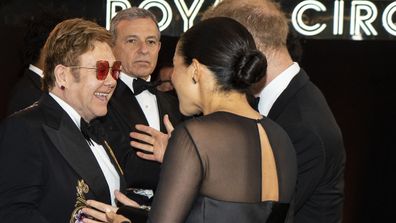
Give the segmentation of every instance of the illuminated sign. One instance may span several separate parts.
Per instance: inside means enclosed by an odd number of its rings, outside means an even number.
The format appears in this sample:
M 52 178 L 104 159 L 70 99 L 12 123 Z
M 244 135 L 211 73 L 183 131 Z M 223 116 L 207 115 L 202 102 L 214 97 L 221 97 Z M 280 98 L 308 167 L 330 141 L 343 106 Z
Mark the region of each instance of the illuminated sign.
M 391 4 L 384 7 L 385 1 L 379 1 L 378 6 L 372 1 L 358 0 L 350 1 L 349 9 L 346 13 L 345 5 L 345 1 L 339 0 L 334 1 L 333 7 L 327 7 L 322 2 L 314 0 L 304 0 L 295 6 L 291 14 L 291 19 L 293 27 L 297 32 L 305 36 L 317 36 L 324 32 L 325 29 L 328 28 L 328 23 L 322 22 L 318 22 L 310 24 L 309 25 L 306 18 L 304 22 L 304 16 L 307 16 L 308 11 L 316 11 L 320 16 L 320 13 L 324 13 L 324 15 L 328 15 L 327 11 L 332 9 L 332 16 L 328 17 L 333 19 L 332 26 L 333 26 L 332 33 L 333 37 L 342 36 L 346 28 L 349 28 L 349 32 L 350 38 L 358 40 L 369 37 L 374 37 L 379 36 L 379 32 L 376 30 L 383 30 L 384 34 L 395 37 L 396 35 L 396 26 L 394 20 L 396 8 L 396 1 L 386 1 Z M 345 27 L 345 23 L 349 23 L 349 27 Z M 379 7 L 381 7 L 382 11 L 379 11 Z
M 396 1 L 377 1 L 355 0 L 350 1 L 338 0 L 331 1 L 327 0 L 289 0 L 282 4 L 282 6 L 289 17 L 291 22 L 291 27 L 304 38 L 331 39 L 351 39 L 355 40 L 372 39 L 396 39 Z M 222 0 L 195 0 L 191 1 L 179 0 L 147 0 L 139 1 L 117 0 L 106 0 L 106 28 L 109 28 L 111 19 L 116 15 L 117 11 L 134 6 L 147 9 L 151 11 L 157 16 L 161 32 L 166 35 L 179 35 L 189 29 L 195 23 L 199 21 L 200 16 L 208 7 L 221 1 Z

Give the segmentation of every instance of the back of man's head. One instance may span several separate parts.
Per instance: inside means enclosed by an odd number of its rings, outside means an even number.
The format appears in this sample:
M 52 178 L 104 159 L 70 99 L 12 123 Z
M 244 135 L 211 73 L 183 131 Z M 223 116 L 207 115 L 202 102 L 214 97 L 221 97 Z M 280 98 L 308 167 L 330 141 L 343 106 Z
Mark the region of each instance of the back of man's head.
M 202 20 L 214 17 L 229 17 L 235 19 L 247 28 L 254 38 L 258 49 L 264 53 L 268 53 L 268 50 L 275 50 L 286 47 L 286 43 L 288 32 L 288 20 L 284 13 L 282 12 L 279 4 L 271 0 L 224 0 L 217 5 L 217 6 L 209 8 L 203 15 Z
M 37 13 L 30 17 L 27 23 L 26 32 L 24 38 L 24 64 L 34 64 L 37 66 L 41 64 L 36 64 L 40 61 L 41 51 L 44 45 L 49 34 L 55 26 L 66 18 L 66 17 L 59 13 L 59 12 L 47 10 L 42 11 Z M 39 68 L 43 68 L 39 66 Z

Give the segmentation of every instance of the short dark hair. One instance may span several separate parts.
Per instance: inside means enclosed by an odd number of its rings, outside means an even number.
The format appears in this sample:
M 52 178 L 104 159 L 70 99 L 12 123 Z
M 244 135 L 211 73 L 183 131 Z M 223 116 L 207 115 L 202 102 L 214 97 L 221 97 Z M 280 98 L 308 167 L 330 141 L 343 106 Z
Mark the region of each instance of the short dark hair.
M 155 23 L 158 30 L 158 38 L 160 38 L 161 34 L 159 30 L 158 23 L 156 18 L 154 14 L 148 10 L 141 8 L 136 7 L 132 7 L 120 11 L 112 18 L 110 26 L 110 32 L 112 36 L 112 40 L 113 44 L 114 44 L 117 38 L 117 26 L 121 21 L 126 20 L 132 20 L 142 18 L 146 18 L 150 19 Z
M 265 56 L 257 49 L 253 38 L 246 28 L 238 22 L 232 19 L 224 17 L 215 17 L 198 23 L 181 36 L 177 53 L 183 57 L 186 64 L 190 65 L 193 59 L 197 59 L 201 63 L 207 66 L 214 74 L 220 89 L 225 91 L 236 90 L 243 93 L 247 92 L 250 85 L 259 81 L 266 74 L 267 62 Z
M 67 18 L 58 12 L 48 10 L 44 10 L 36 13 L 27 20 L 26 32 L 24 36 L 24 51 L 23 55 L 25 64 L 33 64 L 38 62 L 42 48 L 43 48 L 46 40 L 52 30 L 55 26 Z

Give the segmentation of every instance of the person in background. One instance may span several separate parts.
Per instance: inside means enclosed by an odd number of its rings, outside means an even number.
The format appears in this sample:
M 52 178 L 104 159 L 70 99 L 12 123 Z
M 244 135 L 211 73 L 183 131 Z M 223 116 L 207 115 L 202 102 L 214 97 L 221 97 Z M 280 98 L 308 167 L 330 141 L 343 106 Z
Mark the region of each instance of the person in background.
M 157 90 L 164 92 L 169 92 L 175 95 L 176 96 L 173 86 L 171 82 L 171 77 L 173 70 L 173 61 L 172 61 L 175 50 L 179 37 L 169 36 L 162 36 L 161 38 L 161 42 L 162 46 L 160 51 L 159 53 L 157 66 L 154 72 L 156 74 L 154 77 L 156 82 L 158 82 Z
M 182 116 L 178 110 L 178 103 L 177 98 L 170 94 L 162 92 L 156 90 L 154 85 L 150 84 L 151 76 L 156 66 L 159 51 L 161 46 L 160 37 L 160 33 L 156 18 L 150 11 L 136 7 L 132 7 L 118 12 L 111 22 L 110 31 L 112 35 L 113 51 L 116 59 L 122 62 L 122 70 L 113 96 L 110 101 L 108 106 L 109 112 L 105 117 L 99 119 L 104 125 L 108 134 L 111 145 L 113 145 L 115 154 L 125 172 L 125 177 L 129 191 L 128 195 L 141 204 L 150 205 L 159 179 L 160 163 L 140 158 L 147 154 L 131 149 L 129 133 L 136 130 L 134 125 L 139 124 L 147 125 L 157 130 L 167 133 L 163 119 L 172 121 L 175 125 L 181 121 Z
M 224 0 L 216 6 L 209 9 L 203 14 L 203 19 L 221 16 L 233 18 L 245 26 L 252 34 L 259 49 L 267 56 L 268 64 L 267 74 L 254 89 L 261 89 L 257 93 L 260 99 L 258 105 L 260 113 L 270 118 L 283 127 L 290 137 L 296 150 L 298 165 L 298 177 L 297 192 L 295 198 L 295 215 L 294 222 L 299 223 L 333 223 L 342 221 L 342 213 L 344 198 L 344 173 L 346 156 L 341 131 L 322 93 L 310 80 L 306 72 L 300 67 L 298 63 L 293 61 L 287 48 L 288 20 L 278 4 L 270 0 Z
M 157 90 L 164 92 L 167 92 L 175 90 L 171 82 L 171 79 L 173 71 L 173 64 L 162 64 L 159 69 L 157 78 L 159 82 L 159 85 L 157 86 Z
M 81 211 L 86 205 L 86 199 L 95 199 L 107 204 L 115 205 L 114 190 L 124 191 L 125 183 L 121 170 L 106 139 L 106 133 L 97 125 L 91 121 L 107 113 L 107 104 L 113 93 L 121 68 L 121 63 L 115 60 L 111 47 L 111 36 L 107 30 L 93 22 L 81 19 L 70 19 L 59 23 L 50 34 L 44 46 L 45 56 L 44 63 L 43 94 L 37 103 L 8 117 L 0 126 L 0 218 L 2 223 L 17 223 L 80 222 L 85 216 Z
M 260 80 L 266 73 L 267 64 L 265 56 L 256 48 L 253 37 L 243 25 L 230 18 L 221 17 L 208 19 L 196 24 L 181 36 L 174 57 L 174 72 L 172 78 L 180 103 L 180 110 L 184 115 L 189 116 L 202 113 L 202 116 L 185 121 L 175 128 L 170 138 L 161 169 L 161 177 L 147 222 L 175 223 L 190 222 L 205 222 L 209 223 L 230 222 L 248 223 L 253 222 L 290 222 L 292 213 L 291 203 L 294 196 L 297 174 L 296 155 L 289 137 L 281 127 L 252 108 L 247 101 L 246 94 L 250 86 Z M 124 207 L 119 209 L 91 200 L 87 202 L 92 208 L 84 208 L 84 213 L 93 215 L 98 221 L 115 222 L 125 221 L 127 216 L 132 222 L 138 222 L 134 214 Z M 93 208 L 109 213 L 95 212 Z M 114 215 L 112 211 L 125 216 Z M 97 222 L 92 219 L 85 222 Z
M 29 21 L 24 39 L 24 63 L 28 64 L 28 66 L 25 70 L 22 77 L 17 82 L 12 91 L 11 96 L 8 102 L 7 111 L 8 115 L 27 107 L 31 105 L 39 99 L 42 93 L 41 86 L 41 81 L 43 77 L 42 71 L 44 66 L 44 55 L 43 46 L 50 32 L 57 24 L 66 18 L 57 12 L 52 12 L 47 10 L 35 14 Z

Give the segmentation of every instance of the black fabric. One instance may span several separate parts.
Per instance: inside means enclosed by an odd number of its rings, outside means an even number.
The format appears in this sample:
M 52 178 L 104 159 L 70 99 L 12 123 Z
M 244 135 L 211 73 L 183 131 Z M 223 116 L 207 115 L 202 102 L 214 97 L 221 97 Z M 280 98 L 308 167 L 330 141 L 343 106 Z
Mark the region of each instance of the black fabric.
M 152 202 L 153 198 L 153 197 L 150 198 L 147 196 L 142 195 L 134 192 L 132 188 L 132 191 L 131 188 L 128 188 L 125 195 L 129 198 L 131 199 L 140 205 L 143 205 L 150 206 Z
M 149 90 L 152 94 L 155 94 L 156 90 L 156 87 L 158 84 L 150 82 L 148 82 L 140 78 L 136 78 L 135 80 L 134 78 L 132 85 L 134 93 L 134 95 L 138 95 L 145 90 Z
M 148 122 L 136 98 L 129 87 L 119 79 L 117 82 L 117 86 L 109 103 L 107 116 L 99 118 L 105 128 L 106 135 L 109 143 L 112 147 L 115 155 L 121 166 L 124 170 L 124 176 L 127 182 L 128 188 L 133 188 L 150 189 L 155 190 L 158 183 L 160 168 L 160 163 L 142 159 L 136 155 L 136 148 L 131 147 L 130 143 L 131 139 L 129 136 L 130 132 L 136 131 L 135 124 L 141 124 L 148 125 Z M 159 111 L 160 123 L 160 131 L 166 133 L 166 129 L 162 120 L 164 115 L 168 114 L 171 122 L 175 127 L 184 118 L 180 113 L 177 98 L 169 94 L 158 91 L 155 94 Z M 141 204 L 146 204 L 151 203 L 149 199 L 143 199 Z
M 289 208 L 290 204 L 286 204 L 277 202 L 269 202 L 267 203 L 271 203 L 271 209 L 272 209 L 270 214 L 268 217 L 267 222 L 274 223 L 281 223 L 285 222 Z
M 84 137 L 88 142 L 91 145 L 93 145 L 91 141 L 92 140 L 98 144 L 101 145 L 104 139 L 104 132 L 103 128 L 100 127 L 100 122 L 99 124 L 98 120 L 94 120 L 90 123 L 87 123 L 82 117 L 80 120 L 80 129 Z
M 247 93 L 247 97 L 246 95 L 248 102 L 252 108 L 254 108 L 257 112 L 258 110 L 258 106 L 260 98 L 261 97 L 255 97 L 254 95 L 248 94 Z
M 31 223 L 68 222 L 78 200 L 77 186 L 79 181 L 83 180 L 90 190 L 84 194 L 85 199 L 92 199 L 109 204 L 111 203 L 110 192 L 104 175 L 95 157 L 78 128 L 69 116 L 50 95 L 44 93 L 36 105 L 16 113 L 5 120 L 0 126 L 0 218 L 2 223 L 22 223 L 27 222 Z M 125 193 L 125 181 L 120 174 L 120 190 Z
M 342 213 L 344 197 L 344 172 L 346 156 L 341 131 L 321 91 L 310 81 L 308 76 L 302 68 L 299 73 L 295 76 L 273 105 L 267 116 L 272 119 L 284 129 L 292 140 L 297 155 L 298 165 L 298 177 L 297 190 L 295 198 L 295 214 L 294 219 L 295 223 L 340 223 L 342 220 Z
M 236 222 L 241 223 L 284 223 L 289 209 L 290 204 L 269 201 L 253 203 L 233 202 L 227 202 L 214 199 L 207 197 L 201 196 L 194 202 L 194 206 L 187 219 L 186 222 L 194 222 L 199 223 L 203 222 L 224 223 Z M 205 215 L 202 214 L 203 211 Z
M 148 211 L 143 209 L 133 207 L 129 206 L 122 206 L 117 210 L 117 214 L 120 214 L 128 218 L 129 220 L 130 218 L 133 223 L 144 223 L 147 221 L 148 215 Z
M 42 94 L 41 87 L 41 79 L 39 75 L 29 69 L 26 69 L 22 77 L 18 81 L 14 87 L 11 93 L 7 108 L 7 116 L 15 112 L 25 108 L 31 105 L 35 102 L 39 100 Z
M 274 156 L 277 172 L 279 188 L 279 203 L 290 204 L 294 195 L 297 172 L 295 152 L 288 136 L 277 124 L 266 118 L 255 120 L 225 112 L 218 112 L 193 119 L 179 125 L 173 132 L 169 142 L 162 166 L 160 180 L 149 216 L 149 222 L 173 223 L 190 222 L 260 222 L 247 220 L 256 218 L 264 223 L 273 210 L 259 207 L 264 205 L 261 201 L 261 147 L 258 122 L 264 129 L 267 134 Z M 237 219 L 246 219 L 242 221 L 235 221 L 232 217 L 225 221 L 221 220 L 227 215 L 234 216 L 234 210 L 240 210 L 241 216 Z M 228 205 L 242 205 L 246 211 L 239 209 L 227 209 Z M 215 200 L 222 202 L 207 206 L 202 204 L 209 204 L 208 199 Z M 244 207 L 243 203 L 251 204 Z M 202 199 L 207 201 L 203 203 Z

